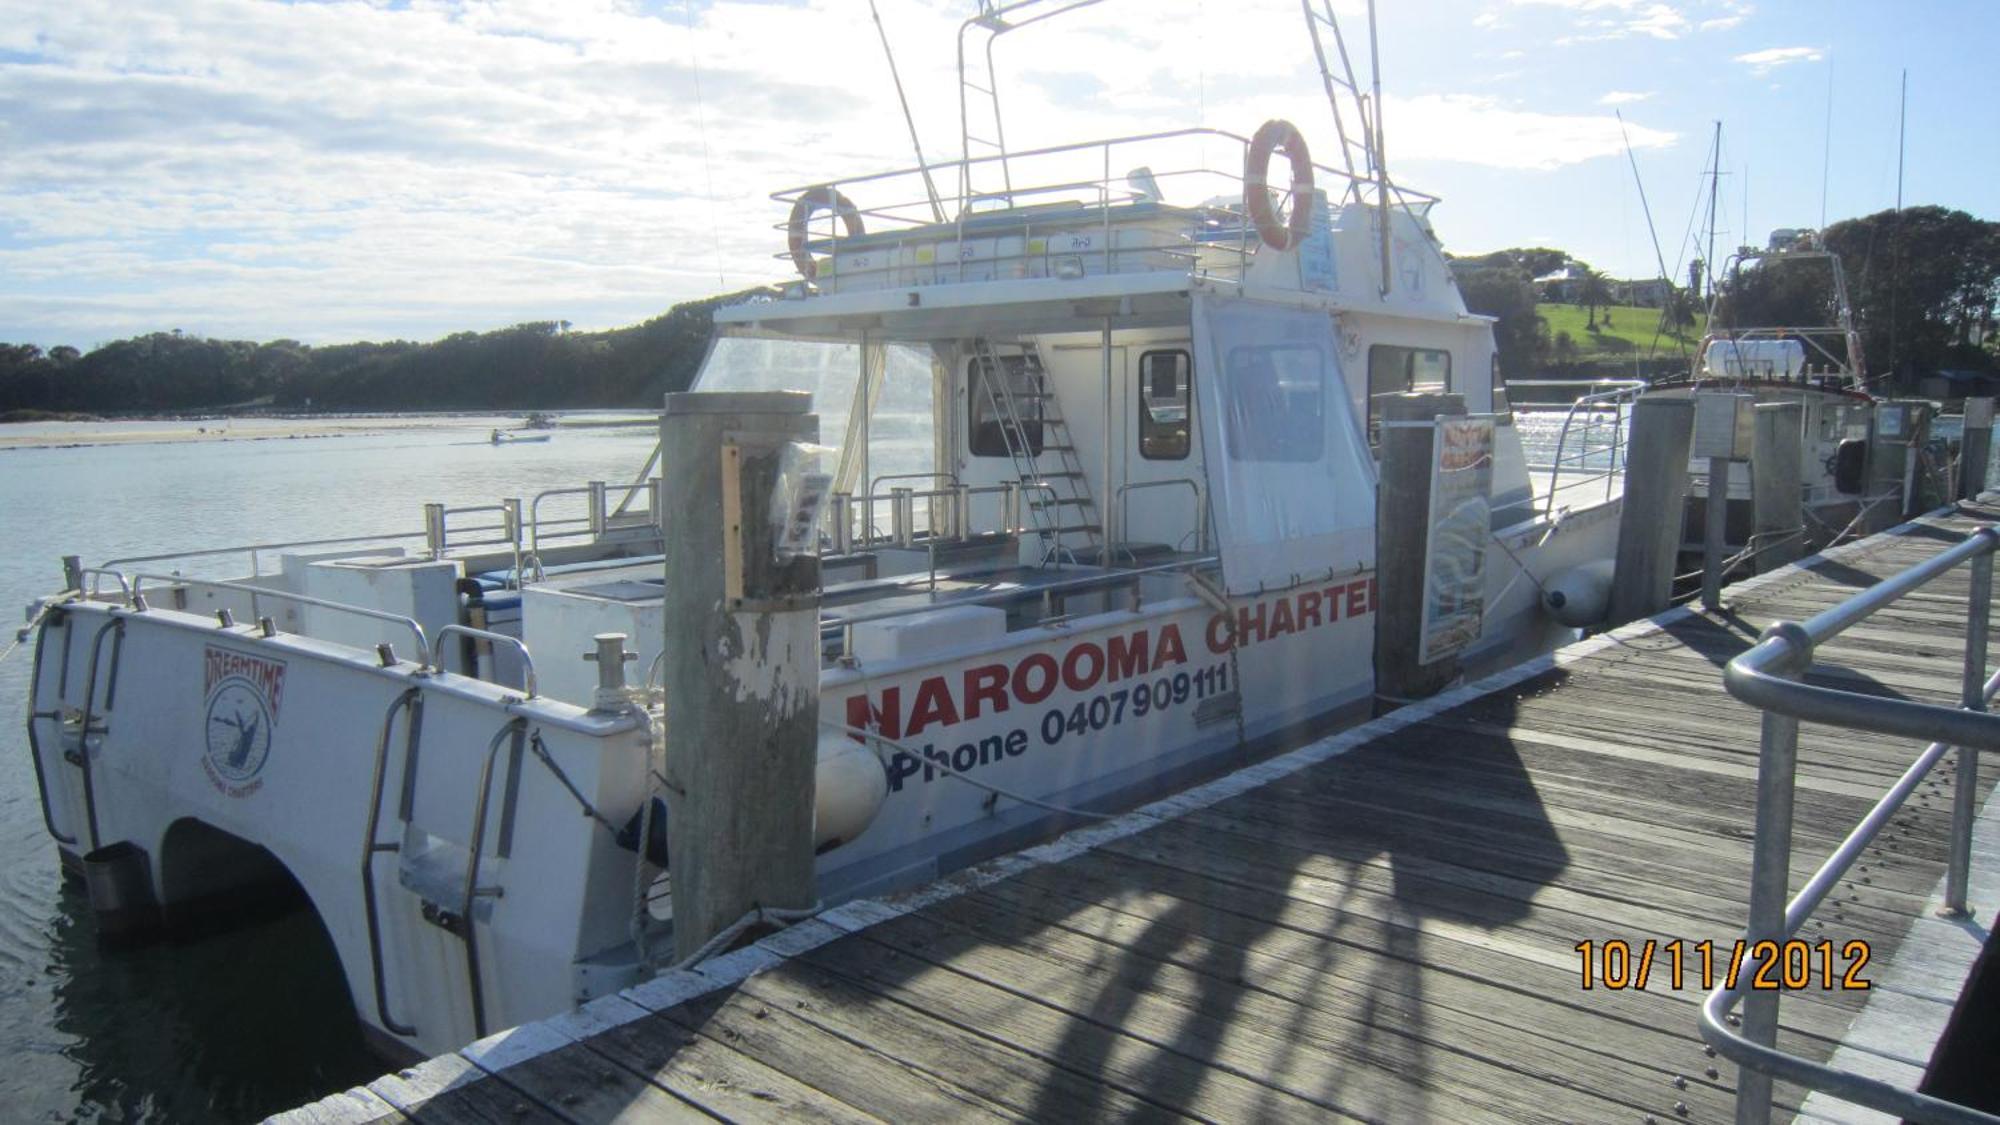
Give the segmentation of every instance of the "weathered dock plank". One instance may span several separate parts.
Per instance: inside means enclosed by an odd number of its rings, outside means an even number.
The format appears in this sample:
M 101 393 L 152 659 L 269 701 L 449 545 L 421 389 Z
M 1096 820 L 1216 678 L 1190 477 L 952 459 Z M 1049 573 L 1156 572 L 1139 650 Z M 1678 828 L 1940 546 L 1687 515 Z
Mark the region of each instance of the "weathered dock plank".
M 1921 523 L 1731 590 L 1726 615 L 1669 614 L 1133 814 L 892 903 L 849 906 L 728 961 L 641 988 L 605 1027 L 573 1020 L 559 1046 L 517 1061 L 472 1046 L 459 1066 L 430 1064 L 347 1097 L 382 1118 L 451 1121 L 709 1117 L 764 1120 L 1320 1120 L 1719 1121 L 1731 1117 L 1735 1072 L 1705 1049 L 1694 1028 L 1704 990 L 1692 956 L 1680 981 L 1659 962 L 1645 988 L 1586 987 L 1578 942 L 1714 942 L 1727 953 L 1746 916 L 1758 716 L 1720 690 L 1721 667 L 1775 620 L 1808 616 L 1939 550 L 1997 511 L 1983 508 Z M 1782 1006 L 1781 1046 L 1911 1079 L 1957 982 L 1925 965 L 1889 973 L 1908 934 L 1931 932 L 1954 780 L 1947 770 L 1927 782 L 1805 933 L 1809 938 L 1870 941 L 1877 990 L 1789 993 Z M 1958 697 L 1963 575 L 1915 595 L 1828 645 L 1811 680 L 1845 689 L 1950 703 Z M 1792 881 L 1801 883 L 1920 749 L 1904 741 L 1804 725 Z M 1780 1109 L 1838 1118 L 1839 1108 L 1780 1084 Z M 1982 798 L 2000 782 L 2000 763 L 1987 756 L 1978 776 Z M 312 1109 L 336 1120 L 339 1095 Z

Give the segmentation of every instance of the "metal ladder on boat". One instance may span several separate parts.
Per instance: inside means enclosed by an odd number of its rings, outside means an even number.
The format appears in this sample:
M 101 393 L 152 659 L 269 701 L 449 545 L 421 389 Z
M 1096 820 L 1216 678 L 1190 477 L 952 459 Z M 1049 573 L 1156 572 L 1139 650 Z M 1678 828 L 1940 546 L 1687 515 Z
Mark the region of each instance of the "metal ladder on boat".
M 373 991 L 378 1019 L 384 1028 L 400 1036 L 415 1036 L 415 1027 L 396 1021 L 389 1008 L 383 963 L 381 926 L 374 874 L 374 858 L 383 853 L 402 853 L 412 830 L 423 718 L 422 688 L 412 686 L 393 701 L 385 715 L 376 751 L 360 869 Z M 465 851 L 463 880 L 448 887 L 427 888 L 403 879 L 404 888 L 420 899 L 423 919 L 464 943 L 467 981 L 475 1038 L 488 1033 L 475 910 L 478 899 L 501 897 L 503 888 L 478 884 L 494 771 L 500 749 L 511 746 L 516 770 L 526 742 L 527 720 L 513 716 L 493 737 L 484 760 L 473 816 L 471 838 Z M 388 843 L 378 839 L 388 755 L 397 713 L 407 713 L 398 819 L 404 830 L 403 840 Z M 503 813 L 501 859 L 509 853 L 513 813 L 511 804 Z M 455 846 L 445 844 L 434 849 L 453 861 Z
M 1104 529 L 1077 451 L 1074 436 L 1060 410 L 1060 401 L 1049 382 L 1037 348 L 1033 344 L 1011 343 L 1004 354 L 993 341 L 980 336 L 971 341 L 975 367 L 983 376 L 978 380 L 1001 430 L 1035 532 L 1041 539 L 1043 561 L 1103 561 Z M 1041 458 L 1054 454 L 1060 467 L 1044 471 Z M 1039 426 L 1040 443 L 1029 441 L 1028 425 Z
M 1340 144 L 1341 156 L 1352 185 L 1361 179 L 1373 179 L 1377 170 L 1371 97 L 1361 89 L 1355 77 L 1345 42 L 1328 0 L 1300 0 Z M 1360 138 L 1350 136 L 1341 106 L 1342 92 L 1355 103 L 1359 119 Z M 1338 66 L 1329 57 L 1324 36 L 1330 36 Z

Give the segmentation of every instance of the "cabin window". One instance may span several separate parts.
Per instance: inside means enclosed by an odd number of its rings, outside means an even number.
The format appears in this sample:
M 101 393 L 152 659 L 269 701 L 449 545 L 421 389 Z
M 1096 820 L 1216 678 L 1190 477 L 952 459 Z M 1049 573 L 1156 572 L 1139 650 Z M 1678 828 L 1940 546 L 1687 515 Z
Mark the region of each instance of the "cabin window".
M 976 357 L 968 363 L 968 435 L 971 455 L 1003 458 L 1018 452 L 1028 456 L 1038 456 L 1043 448 L 1042 404 L 1046 380 L 1038 363 L 1023 355 L 998 356 L 999 372 L 994 372 L 990 358 Z
M 1242 346 L 1228 351 L 1225 396 L 1228 407 L 1228 449 L 1231 460 L 1265 462 L 1315 462 L 1322 458 L 1325 443 L 1324 410 L 1326 356 L 1319 347 L 1311 345 Z
M 1378 443 L 1379 412 L 1376 399 L 1379 395 L 1409 393 L 1445 393 L 1451 390 L 1451 354 L 1445 350 L 1376 343 L 1369 348 L 1367 417 L 1371 445 Z
M 1191 358 L 1186 351 L 1152 351 L 1141 354 L 1139 388 L 1139 444 L 1142 457 L 1157 460 L 1181 460 L 1188 456 L 1191 445 Z

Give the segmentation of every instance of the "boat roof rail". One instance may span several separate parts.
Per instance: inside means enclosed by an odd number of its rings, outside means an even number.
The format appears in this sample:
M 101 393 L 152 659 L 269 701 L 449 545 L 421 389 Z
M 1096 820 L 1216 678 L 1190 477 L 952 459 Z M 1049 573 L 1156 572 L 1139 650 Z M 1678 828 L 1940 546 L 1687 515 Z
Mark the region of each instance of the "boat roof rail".
M 1104 149 L 1112 148 L 1191 138 L 1218 138 L 1248 148 L 1252 139 L 1231 131 L 1202 126 L 1063 143 L 1015 152 L 957 158 L 787 187 L 771 193 L 771 200 L 792 205 L 808 193 L 831 187 L 850 187 L 962 167 L 1006 161 L 1012 162 Z M 899 208 L 921 204 L 926 215 L 930 211 L 928 198 L 861 209 L 861 213 L 914 226 L 935 225 L 935 218 L 909 218 L 896 213 Z M 1007 198 L 1046 190 L 1050 185 L 1036 185 L 1012 189 L 1003 195 L 985 191 L 952 197 L 967 216 L 980 213 L 969 209 L 975 199 Z M 1399 185 L 1391 185 L 1400 202 L 1421 214 L 1422 210 L 1439 201 L 1439 196 Z M 1313 169 L 1352 187 L 1374 187 L 1374 180 L 1340 168 L 1314 162 Z M 1240 181 L 1240 171 L 1195 169 L 1178 172 L 1153 170 L 1155 176 L 1185 174 L 1189 171 L 1216 172 Z M 1080 181 L 1066 187 L 1099 187 L 1103 181 Z

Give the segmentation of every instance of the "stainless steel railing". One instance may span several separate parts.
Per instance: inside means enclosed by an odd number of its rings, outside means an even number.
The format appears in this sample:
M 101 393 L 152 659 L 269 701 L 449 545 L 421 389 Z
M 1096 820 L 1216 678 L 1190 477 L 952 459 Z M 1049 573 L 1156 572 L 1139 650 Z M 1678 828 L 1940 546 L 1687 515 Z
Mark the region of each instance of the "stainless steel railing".
M 151 574 L 133 574 L 129 602 L 136 611 L 145 612 L 144 583 L 151 582 L 173 586 L 190 586 L 243 593 L 256 597 L 265 597 L 349 614 L 405 628 L 412 633 L 420 666 L 428 669 L 431 652 L 425 630 L 415 619 L 406 616 L 269 587 L 261 587 L 243 583 Z
M 829 190 L 856 197 L 857 211 L 879 230 L 860 236 L 867 260 L 840 261 L 854 241 L 828 211 L 821 214 L 823 228 L 811 231 L 809 246 L 835 263 L 816 280 L 824 291 L 841 292 L 843 275 L 878 279 L 912 262 L 911 255 L 935 251 L 946 230 L 951 230 L 950 261 L 924 263 L 958 281 L 991 280 L 1044 255 L 1026 249 L 1028 239 L 1076 234 L 1083 242 L 1043 253 L 1076 258 L 1079 269 L 1110 273 L 1148 272 L 1154 259 L 1171 263 L 1173 271 L 1222 278 L 1243 273 L 1258 241 L 1242 197 L 1241 155 L 1251 139 L 1224 130 L 1193 127 L 982 155 L 827 181 L 773 192 L 772 199 L 791 206 L 808 194 Z M 1161 243 L 1126 243 L 1112 236 L 1124 217 L 1113 213 L 1124 205 L 1157 199 L 1162 185 L 1172 185 L 1183 199 L 1209 201 L 1176 209 L 1190 219 L 1204 217 Z M 1375 180 L 1317 162 L 1312 166 L 1332 205 L 1364 201 Z M 1010 168 L 1004 192 L 980 192 L 963 185 L 956 194 L 936 196 L 932 174 L 959 172 L 963 182 L 975 168 Z M 1420 221 L 1439 197 L 1392 184 L 1393 204 Z M 1151 190 L 1134 189 L 1117 170 L 1143 167 L 1154 181 Z M 1062 207 L 1064 219 L 1054 222 L 1038 200 Z M 1023 247 L 1008 252 L 996 244 L 1000 238 L 1020 239 Z M 1239 203 L 1216 203 L 1233 195 Z
M 529 648 L 521 638 L 451 622 L 441 627 L 431 642 L 429 653 L 430 667 L 445 670 L 443 647 L 446 636 L 455 635 L 509 647 L 515 650 L 521 662 L 524 688 L 527 698 L 534 699 L 538 694 L 538 678 Z
M 1724 679 L 1730 694 L 1763 711 L 1746 948 L 1769 942 L 1775 953 L 1800 928 L 1950 747 L 1959 748 L 1944 901 L 1945 911 L 1965 914 L 1971 833 L 1976 811 L 1979 750 L 2000 750 L 2000 715 L 1986 714 L 1987 703 L 2000 688 L 2000 676 L 1988 677 L 1988 643 L 1994 555 L 2000 532 L 1990 525 L 1973 532 L 1965 541 L 1801 623 L 1783 622 L 1766 629 L 1756 646 L 1729 662 Z M 1960 700 L 1957 708 L 1868 695 L 1800 682 L 1819 645 L 1962 565 L 1971 566 Z M 1702 1007 L 1700 1034 L 1716 1051 L 1740 1064 L 1736 1121 L 1741 1125 L 1762 1125 L 1770 1119 L 1773 1080 L 1780 1078 L 1874 1109 L 1918 1122 L 2000 1124 L 1998 1117 L 1780 1051 L 1775 1046 L 1781 992 L 1750 988 L 1754 973 L 1711 993 Z M 1788 902 L 1799 719 L 1830 725 L 1932 741 Z M 1744 1006 L 1740 1033 L 1727 1022 L 1739 1000 Z
M 1180 477 L 1148 481 L 1128 482 L 1119 486 L 1114 495 L 1120 542 L 1130 542 L 1128 494 L 1135 491 L 1185 487 L 1191 491 L 1194 505 L 1194 516 L 1192 534 L 1194 542 L 1193 551 L 1200 552 L 1206 548 L 1208 506 L 1201 482 L 1193 477 Z
M 1542 516 L 1553 514 L 1557 491 L 1603 480 L 1605 500 L 1612 496 L 1613 482 L 1623 472 L 1627 425 L 1631 406 L 1649 385 L 1643 380 L 1592 380 L 1587 386 L 1605 388 L 1580 395 L 1566 410 L 1553 457 L 1549 462 L 1532 466 L 1533 471 L 1546 471 L 1549 475 L 1549 485 Z M 1570 447 L 1571 434 L 1580 418 L 1585 423 L 1575 448 Z M 1525 381 L 1514 385 L 1562 385 L 1563 381 Z M 1566 486 L 1563 482 L 1565 471 L 1573 476 Z M 1609 437 L 1601 436 L 1608 420 Z

